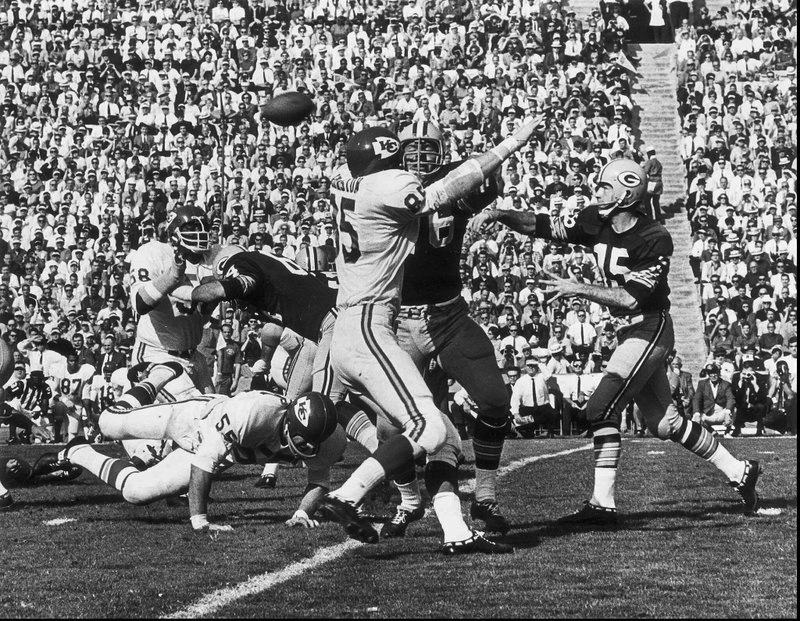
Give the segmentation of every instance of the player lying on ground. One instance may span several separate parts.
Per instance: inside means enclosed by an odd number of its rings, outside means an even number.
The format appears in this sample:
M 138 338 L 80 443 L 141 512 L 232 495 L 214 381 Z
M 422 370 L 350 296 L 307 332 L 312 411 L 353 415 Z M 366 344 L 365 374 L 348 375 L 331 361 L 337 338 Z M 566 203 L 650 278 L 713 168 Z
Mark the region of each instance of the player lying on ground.
M 23 414 L 15 411 L 3 401 L 5 397 L 5 391 L 0 387 L 0 421 L 0 425 L 5 424 L 12 426 L 21 427 L 33 437 L 41 439 L 44 443 L 53 441 L 53 434 L 46 429 L 36 424 Z M 4 486 L 2 480 L 0 480 L 0 511 L 7 510 L 13 506 L 14 502 L 12 496 Z M 8 462 L 5 463 L 7 468 Z
M 647 177 L 641 167 L 631 160 L 617 159 L 607 164 L 598 175 L 594 204 L 573 215 L 556 218 L 531 212 L 488 210 L 477 215 L 470 224 L 476 231 L 497 220 L 515 231 L 545 239 L 582 245 L 593 249 L 605 283 L 597 285 L 568 280 L 547 273 L 542 279 L 554 299 L 566 296 L 578 296 L 607 306 L 613 316 L 627 321 L 628 325 L 619 331 L 619 343 L 597 388 L 588 401 L 587 417 L 593 431 L 595 464 L 593 495 L 582 509 L 562 520 L 566 523 L 605 525 L 616 523 L 615 484 L 621 449 L 620 423 L 622 414 L 632 399 L 638 405 L 652 434 L 663 440 L 672 440 L 716 466 L 740 494 L 747 512 L 754 512 L 758 506 L 756 484 L 759 474 L 759 462 L 736 459 L 702 426 L 678 415 L 671 398 L 671 391 L 666 371 L 666 360 L 674 346 L 673 324 L 670 315 L 668 275 L 673 246 L 669 232 L 643 212 Z
M 498 146 L 463 163 L 426 188 L 417 176 L 403 169 L 399 138 L 386 128 L 370 127 L 353 136 L 347 144 L 347 163 L 352 179 L 336 178 L 332 184 L 340 236 L 340 250 L 336 262 L 340 285 L 337 300 L 339 311 L 330 348 L 333 369 L 347 388 L 357 394 L 365 394 L 376 402 L 387 424 L 403 431 L 387 440 L 355 470 L 343 486 L 326 496 L 322 505 L 353 537 L 368 542 L 377 542 L 377 532 L 355 509 L 366 493 L 385 478 L 406 471 L 413 459 L 427 455 L 425 481 L 445 537 L 442 551 L 446 554 L 478 552 L 512 553 L 513 547 L 489 541 L 465 524 L 459 499 L 457 466 L 461 448 L 458 433 L 446 417 L 436 408 L 431 393 L 410 356 L 400 348 L 393 328 L 400 303 L 405 261 L 418 238 L 421 217 L 448 208 L 477 189 L 513 153 L 526 144 L 542 119 L 528 121 Z
M 152 405 L 159 386 L 174 378 L 176 369 L 169 364 L 156 366 L 148 372 L 148 380 L 134 386 L 100 416 L 99 425 L 104 436 L 111 439 L 171 440 L 177 447 L 161 461 L 142 473 L 127 460 L 110 458 L 97 452 L 80 437 L 73 440 L 58 456 L 62 459 L 82 467 L 122 493 L 125 500 L 134 504 L 144 504 L 188 492 L 191 525 L 195 531 L 212 530 L 230 530 L 229 526 L 210 524 L 207 519 L 207 506 L 213 475 L 235 463 L 253 464 L 273 461 L 292 462 L 303 460 L 308 468 L 308 486 L 299 508 L 286 524 L 315 526 L 312 516 L 319 499 L 329 487 L 330 467 L 342 456 L 346 443 L 344 432 L 337 426 L 334 405 L 324 396 L 312 392 L 291 402 L 271 393 L 255 391 L 234 396 L 206 395 L 168 404 Z

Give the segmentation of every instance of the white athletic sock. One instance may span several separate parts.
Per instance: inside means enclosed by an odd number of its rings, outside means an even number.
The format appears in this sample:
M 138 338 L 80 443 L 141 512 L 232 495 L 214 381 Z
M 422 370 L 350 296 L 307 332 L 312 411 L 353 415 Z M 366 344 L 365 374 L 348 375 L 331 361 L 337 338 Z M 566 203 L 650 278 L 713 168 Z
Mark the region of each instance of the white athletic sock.
M 460 498 L 453 492 L 438 492 L 433 499 L 433 506 L 438 520 L 443 530 L 444 538 L 445 543 L 468 540 L 472 535 L 472 531 L 464 521 L 461 509 Z
M 745 472 L 745 462 L 737 459 L 720 443 L 713 454 L 708 457 L 708 461 L 722 471 L 729 480 L 737 483 L 741 482 Z
M 401 500 L 399 507 L 412 511 L 421 507 L 422 505 L 422 499 L 418 480 L 415 478 L 412 482 L 405 484 L 399 484 L 395 482 L 395 485 L 400 492 Z
M 368 491 L 383 480 L 386 475 L 385 471 L 381 465 L 376 459 L 369 457 L 356 469 L 340 488 L 331 493 L 332 495 L 342 500 L 356 504 L 361 501 Z
M 0 481 L 0 496 L 1 496 L 5 495 L 8 491 L 2 484 Z
M 476 468 L 476 475 L 475 498 L 477 502 L 487 501 L 492 502 L 496 502 L 497 470 L 487 470 Z
M 265 464 L 264 468 L 260 476 L 262 477 L 271 475 L 272 476 L 276 476 L 279 468 L 279 463 L 269 463 Z
M 593 496 L 590 502 L 593 504 L 608 508 L 616 508 L 615 501 L 615 484 L 617 468 L 595 468 L 595 479 Z

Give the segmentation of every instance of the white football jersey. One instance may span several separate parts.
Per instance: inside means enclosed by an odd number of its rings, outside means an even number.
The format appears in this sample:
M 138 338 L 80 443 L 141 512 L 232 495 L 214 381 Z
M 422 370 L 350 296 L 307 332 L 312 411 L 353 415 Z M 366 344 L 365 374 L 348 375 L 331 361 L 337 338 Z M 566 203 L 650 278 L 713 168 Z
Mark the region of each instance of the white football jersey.
M 340 234 L 340 247 L 336 262 L 339 285 L 337 304 L 342 307 L 371 303 L 399 306 L 404 261 L 412 252 L 419 233 L 419 217 L 440 209 L 445 199 L 443 185 L 438 183 L 424 189 L 419 178 L 409 172 L 401 170 L 388 170 L 349 180 L 335 179 L 332 184 L 336 217 Z
M 75 403 L 80 403 L 81 399 L 90 399 L 90 388 L 92 380 L 96 372 L 94 366 L 87 364 L 83 364 L 74 372 L 70 372 L 65 369 L 61 377 L 57 378 L 56 387 L 57 393 L 64 397 L 68 397 Z
M 139 317 L 137 328 L 137 340 L 156 348 L 183 351 L 196 348 L 201 341 L 204 323 L 208 319 L 200 313 L 196 305 L 185 303 L 170 296 L 165 296 L 151 311 Z M 171 245 L 156 241 L 152 241 L 138 248 L 131 260 L 131 297 L 135 298 L 138 291 L 149 282 L 163 275 L 172 265 L 174 258 L 174 250 Z M 188 274 L 185 274 L 181 286 L 194 284 Z
M 249 391 L 229 398 L 221 397 L 208 402 L 198 414 L 196 445 L 193 449 L 196 454 L 195 465 L 204 470 L 212 472 L 229 457 L 238 463 L 264 463 L 268 461 L 276 461 L 282 451 L 281 436 L 281 427 L 286 400 L 279 395 L 263 391 Z M 290 455 L 284 454 L 284 460 L 290 459 Z
M 101 412 L 111 406 L 116 401 L 116 396 L 114 388 L 111 382 L 106 380 L 102 374 L 96 375 L 92 378 L 89 390 L 90 399 L 94 401 Z

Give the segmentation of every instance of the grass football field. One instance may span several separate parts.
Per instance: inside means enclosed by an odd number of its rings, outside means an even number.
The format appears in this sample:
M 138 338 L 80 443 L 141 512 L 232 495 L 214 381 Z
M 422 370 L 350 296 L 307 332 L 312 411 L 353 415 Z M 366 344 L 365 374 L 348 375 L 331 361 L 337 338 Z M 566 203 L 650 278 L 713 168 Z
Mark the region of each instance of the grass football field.
M 507 442 L 500 479 L 500 501 L 514 528 L 503 540 L 515 544 L 515 555 L 441 557 L 439 528 L 433 515 L 410 526 L 407 538 L 367 545 L 348 540 L 338 525 L 327 523 L 314 530 L 289 529 L 282 523 L 293 513 L 306 482 L 302 468 L 281 469 L 277 490 L 260 490 L 252 487 L 261 468 L 240 466 L 227 471 L 213 487 L 209 518 L 232 525 L 235 531 L 211 537 L 192 534 L 186 507 L 161 501 L 145 508 L 126 504 L 117 492 L 86 473 L 70 484 L 11 490 L 19 505 L 14 511 L 0 514 L 0 617 L 397 617 L 793 617 L 797 615 L 797 457 L 795 438 L 740 439 L 723 441 L 737 455 L 761 460 L 764 471 L 760 480 L 761 496 L 771 515 L 743 516 L 737 497 L 714 468 L 674 445 L 651 439 L 625 439 L 617 495 L 624 522 L 617 531 L 582 532 L 559 529 L 553 520 L 577 508 L 589 494 L 592 452 L 586 439 L 519 440 Z M 352 445 L 334 471 L 334 482 L 342 481 L 365 454 Z M 5 447 L 2 454 L 22 457 L 31 462 L 49 447 Z M 471 446 L 466 442 L 468 459 L 462 477 L 464 511 L 471 501 Z M 390 515 L 391 505 L 377 494 L 369 500 L 371 513 Z M 107 444 L 101 451 L 119 456 L 119 448 Z

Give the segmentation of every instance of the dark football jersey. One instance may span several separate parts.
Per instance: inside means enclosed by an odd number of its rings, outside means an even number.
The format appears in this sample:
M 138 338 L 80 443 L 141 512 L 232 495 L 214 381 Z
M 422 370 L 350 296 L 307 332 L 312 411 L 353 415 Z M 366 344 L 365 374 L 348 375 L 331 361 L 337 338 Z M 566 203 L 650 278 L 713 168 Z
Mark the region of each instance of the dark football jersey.
M 272 255 L 265 255 L 258 252 L 245 252 L 234 255 L 227 263 L 221 281 L 228 299 L 239 299 L 248 303 L 257 310 L 275 317 L 279 317 L 283 325 L 304 337 L 314 341 L 318 340 L 320 328 L 323 318 L 336 304 L 336 291 L 327 286 L 327 278 L 310 273 L 289 259 Z
M 668 276 L 673 247 L 672 239 L 666 228 L 646 216 L 640 216 L 634 227 L 620 234 L 616 233 L 609 222 L 601 220 L 596 206 L 589 206 L 576 215 L 556 218 L 541 214 L 536 217 L 536 237 L 582 245 L 591 249 L 595 255 L 604 283 L 610 287 L 622 287 L 636 299 L 639 305 L 638 310 L 632 312 L 613 307 L 609 309 L 613 316 L 625 316 L 638 313 L 668 310 L 670 306 Z
M 499 195 L 497 180 L 493 175 L 477 190 L 466 198 L 459 201 L 458 206 L 448 214 L 436 212 L 421 219 L 419 236 L 414 251 L 406 260 L 401 300 L 403 305 L 424 305 L 441 303 L 452 299 L 459 295 L 462 289 L 459 274 L 459 266 L 464 235 L 470 216 L 492 203 Z M 442 178 L 463 162 L 455 162 L 443 167 L 422 184 L 426 186 Z

